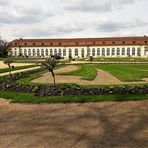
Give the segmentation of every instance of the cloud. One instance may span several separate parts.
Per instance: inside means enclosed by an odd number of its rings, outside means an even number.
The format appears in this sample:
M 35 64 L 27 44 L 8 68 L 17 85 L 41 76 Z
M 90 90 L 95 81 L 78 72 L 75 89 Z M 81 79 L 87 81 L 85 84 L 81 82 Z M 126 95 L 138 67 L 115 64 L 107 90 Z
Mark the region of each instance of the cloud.
M 5 0 L 0 0 L 0 6 L 8 5 L 6 4 L 9 3 Z
M 135 2 L 137 0 L 111 0 L 113 1 L 109 0 L 98 0 L 100 1 L 96 0 L 90 1 L 83 0 L 75 1 L 75 2 L 72 0 L 64 0 L 66 4 L 65 3 L 65 8 L 70 11 L 74 11 L 89 12 L 108 12 L 112 10 L 112 9 L 116 7 L 119 8 L 117 7 L 122 7 L 127 4 L 131 4 Z
M 128 29 L 138 27 L 142 27 L 148 25 L 148 22 L 137 21 L 133 22 L 114 22 L 108 21 L 110 22 L 105 22 L 101 24 L 96 24 L 95 30 L 105 32 L 112 32 L 121 31 L 123 29 Z

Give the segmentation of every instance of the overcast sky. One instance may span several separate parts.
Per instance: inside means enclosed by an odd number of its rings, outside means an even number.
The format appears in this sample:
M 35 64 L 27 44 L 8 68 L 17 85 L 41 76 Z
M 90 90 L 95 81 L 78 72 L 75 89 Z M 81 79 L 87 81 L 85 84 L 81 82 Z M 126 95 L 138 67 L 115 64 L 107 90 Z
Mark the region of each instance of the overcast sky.
M 121 36 L 139 36 L 148 35 L 148 0 L 0 0 L 0 33 L 3 39 L 10 40 L 17 38 L 56 38 L 89 37 L 98 37 Z

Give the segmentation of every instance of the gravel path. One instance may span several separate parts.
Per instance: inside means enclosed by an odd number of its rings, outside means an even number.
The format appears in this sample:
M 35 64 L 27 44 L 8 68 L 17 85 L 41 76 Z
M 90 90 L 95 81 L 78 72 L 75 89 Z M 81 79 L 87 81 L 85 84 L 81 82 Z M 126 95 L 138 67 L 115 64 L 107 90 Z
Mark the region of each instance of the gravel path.
M 107 102 L 95 103 L 73 104 L 49 104 L 51 105 L 43 104 L 39 105 L 11 104 L 4 100 L 0 102 L 0 148 L 7 148 L 9 147 L 14 148 L 68 148 L 122 148 L 148 148 L 148 101 L 140 101 L 132 102 L 134 101 L 122 102 Z

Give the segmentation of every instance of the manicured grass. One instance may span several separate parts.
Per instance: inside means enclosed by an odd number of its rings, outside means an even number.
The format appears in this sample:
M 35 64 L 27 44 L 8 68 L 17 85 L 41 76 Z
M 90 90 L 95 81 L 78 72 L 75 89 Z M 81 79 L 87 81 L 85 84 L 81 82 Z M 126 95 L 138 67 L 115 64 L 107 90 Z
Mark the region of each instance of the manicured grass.
M 65 73 L 61 73 L 61 74 L 66 75 L 72 75 L 81 76 L 84 78 L 82 79 L 89 80 L 93 80 L 97 75 L 97 71 L 94 64 L 87 64 L 87 66 L 85 65 L 80 65 L 80 68 L 78 70 L 70 72 Z
M 134 57 L 127 58 L 129 57 L 125 58 L 105 58 L 101 57 L 103 58 L 94 58 L 93 61 L 95 61 L 102 62 L 100 61 L 104 62 L 102 61 L 107 62 L 148 62 L 148 58 L 132 58 Z
M 84 77 L 82 78 L 87 80 L 91 80 L 95 79 L 95 78 L 97 74 L 97 69 L 101 69 L 106 71 L 110 73 L 119 79 L 123 81 L 142 81 L 142 78 L 148 78 L 148 65 L 138 64 L 82 64 L 84 65 L 79 65 L 80 67 L 80 69 L 72 72 L 65 73 L 63 74 L 72 75 L 76 75 Z
M 51 96 L 47 97 L 43 96 L 34 96 L 34 94 L 32 93 L 22 93 L 12 92 L 4 91 L 0 91 L 0 97 L 3 98 L 7 99 L 11 99 L 13 103 L 74 103 L 91 102 L 108 101 L 125 101 L 132 100 L 136 101 L 137 100 L 148 100 L 148 94 L 144 95 L 135 95 L 131 94 L 127 95 L 108 95 L 88 96 Z
M 25 69 L 30 68 L 36 67 L 38 65 L 28 65 L 26 66 L 22 66 L 14 67 L 14 69 L 12 69 L 12 71 Z M 9 71 L 9 69 L 7 68 L 3 69 L 0 69 L 0 73 L 10 72 Z

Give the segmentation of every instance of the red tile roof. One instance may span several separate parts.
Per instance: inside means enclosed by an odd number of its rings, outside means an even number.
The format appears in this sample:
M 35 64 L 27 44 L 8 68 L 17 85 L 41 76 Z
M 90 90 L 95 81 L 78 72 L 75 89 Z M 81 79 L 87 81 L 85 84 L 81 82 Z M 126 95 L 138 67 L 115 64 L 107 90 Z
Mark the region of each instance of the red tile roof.
M 12 47 L 19 47 L 17 46 L 24 47 L 56 47 L 79 46 L 107 46 L 116 45 L 114 46 L 121 45 L 148 45 L 148 37 L 146 36 L 142 36 L 144 37 L 119 37 L 101 38 L 80 38 L 62 39 L 17 39 L 12 41 L 11 43 Z

